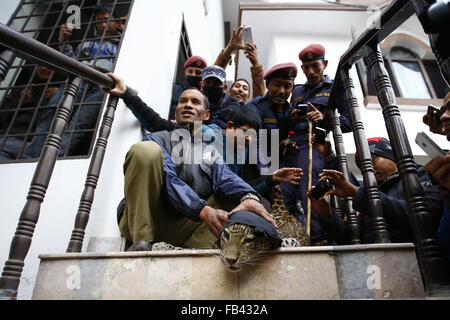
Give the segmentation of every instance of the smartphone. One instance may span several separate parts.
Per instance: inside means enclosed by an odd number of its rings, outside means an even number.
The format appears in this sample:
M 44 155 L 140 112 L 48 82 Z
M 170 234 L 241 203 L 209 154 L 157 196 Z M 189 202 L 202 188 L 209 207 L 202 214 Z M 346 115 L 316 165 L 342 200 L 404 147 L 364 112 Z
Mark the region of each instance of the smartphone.
M 251 26 L 245 26 L 242 31 L 243 38 L 244 44 L 249 43 L 253 43 L 252 32 Z
M 318 127 L 315 127 L 313 130 L 313 134 L 315 134 L 315 142 L 316 142 L 323 145 L 325 144 L 326 132 L 326 130 L 322 128 Z
M 423 132 L 419 132 L 416 137 L 415 141 L 429 157 L 433 159 L 442 156 L 446 155 L 446 154 L 430 137 Z
M 298 109 L 301 111 L 296 114 L 299 116 L 305 116 L 307 113 L 307 108 L 310 106 L 307 104 L 298 103 L 292 108 L 294 109 Z
M 428 124 L 430 127 L 431 128 L 435 128 L 440 126 L 441 125 L 440 116 L 441 118 L 440 109 L 432 105 L 429 105 L 427 110 Z
M 431 105 L 428 105 L 427 113 L 430 115 L 433 115 L 431 114 L 435 113 L 439 114 L 440 113 L 440 109 L 430 104 Z

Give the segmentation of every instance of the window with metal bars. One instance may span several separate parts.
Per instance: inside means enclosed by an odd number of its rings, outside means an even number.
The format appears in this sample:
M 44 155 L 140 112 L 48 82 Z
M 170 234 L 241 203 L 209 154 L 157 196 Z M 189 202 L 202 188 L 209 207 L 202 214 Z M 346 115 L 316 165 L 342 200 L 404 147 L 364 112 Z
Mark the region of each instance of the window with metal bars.
M 51 0 L 40 0 L 30 1 L 22 0 L 8 23 L 9 27 L 43 43 L 77 60 L 103 72 L 113 72 L 115 67 L 126 23 L 133 1 L 105 0 L 107 1 L 91 0 L 65 1 Z M 1 163 L 32 161 L 38 159 L 47 136 L 58 104 L 61 99 L 67 80 L 66 76 L 52 71 L 47 68 L 16 58 L 5 79 L 0 85 L 0 159 Z M 74 102 L 73 110 L 61 144 L 59 158 L 85 158 L 89 156 L 93 146 L 105 98 L 103 91 L 96 85 L 83 82 Z M 61 30 L 66 30 L 65 35 Z M 65 29 L 64 24 L 69 28 Z

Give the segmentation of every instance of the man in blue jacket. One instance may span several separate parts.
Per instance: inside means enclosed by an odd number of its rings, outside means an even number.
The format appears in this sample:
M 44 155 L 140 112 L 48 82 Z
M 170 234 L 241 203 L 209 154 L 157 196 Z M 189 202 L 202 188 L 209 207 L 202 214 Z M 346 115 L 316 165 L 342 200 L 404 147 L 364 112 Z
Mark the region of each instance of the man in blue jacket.
M 181 94 L 175 113 L 177 124 L 174 130 L 165 130 L 145 135 L 144 141 L 133 145 L 127 153 L 124 165 L 125 183 L 125 209 L 119 223 L 121 234 L 134 244 L 127 250 L 132 251 L 150 250 L 153 242 L 166 242 L 174 245 L 195 248 L 211 248 L 219 232 L 227 221 L 231 212 L 242 210 L 252 211 L 260 215 L 275 226 L 274 222 L 260 202 L 260 195 L 232 171 L 218 154 L 208 153 L 211 149 L 206 148 L 202 140 L 198 141 L 195 136 L 201 128 L 201 123 L 209 119 L 210 113 L 207 99 L 199 90 L 190 88 Z M 124 82 L 115 77 L 116 86 L 110 93 L 122 97 L 127 105 L 134 103 L 139 99 L 128 91 Z

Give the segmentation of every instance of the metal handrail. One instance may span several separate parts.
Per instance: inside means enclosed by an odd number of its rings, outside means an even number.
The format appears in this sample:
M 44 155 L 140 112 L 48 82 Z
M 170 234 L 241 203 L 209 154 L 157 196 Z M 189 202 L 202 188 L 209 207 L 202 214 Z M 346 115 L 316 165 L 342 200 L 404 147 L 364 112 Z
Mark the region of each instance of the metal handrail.
M 92 84 L 99 85 L 107 89 L 111 89 L 115 87 L 115 83 L 113 79 L 105 74 L 95 69 L 84 63 L 82 63 L 34 39 L 29 38 L 5 25 L 0 23 L 0 45 L 1 45 L 15 52 L 17 56 L 37 64 L 42 65 L 58 72 L 65 74 L 70 77 L 78 77 Z M 137 92 L 133 88 L 127 87 L 127 89 L 135 93 Z
M 67 75 L 69 79 L 62 98 L 59 103 L 51 127 L 31 181 L 26 203 L 21 213 L 16 231 L 12 240 L 8 259 L 5 264 L 0 281 L 0 299 L 16 299 L 25 259 L 29 250 L 36 225 L 39 218 L 41 204 L 44 200 L 45 196 L 53 171 L 61 144 L 63 136 L 73 110 L 73 102 L 83 80 L 89 83 L 108 89 L 115 88 L 115 82 L 111 77 L 89 66 L 59 52 L 36 40 L 29 38 L 0 23 L 0 46 L 6 47 L 0 52 L 0 80 L 4 79 L 16 55 L 28 61 L 45 66 L 53 70 Z M 81 251 L 84 233 L 101 167 L 118 99 L 112 95 L 108 105 L 93 154 L 90 160 L 91 164 L 88 171 L 85 188 L 80 201 L 80 206 L 68 251 Z M 129 88 L 128 89 L 136 93 L 135 89 Z

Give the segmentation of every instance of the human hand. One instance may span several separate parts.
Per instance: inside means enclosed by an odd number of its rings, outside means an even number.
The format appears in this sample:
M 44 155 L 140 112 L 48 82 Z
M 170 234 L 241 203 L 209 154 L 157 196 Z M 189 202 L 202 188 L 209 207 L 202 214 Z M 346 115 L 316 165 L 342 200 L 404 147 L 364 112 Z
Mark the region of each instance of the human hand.
M 242 49 L 243 50 L 247 49 L 243 42 L 242 29 L 243 31 L 244 26 L 240 26 L 236 32 L 236 29 L 234 27 L 232 31 L 232 36 L 228 44 L 228 45 L 232 51 L 238 50 Z
M 55 94 L 58 89 L 58 87 L 49 87 L 51 88 L 47 88 L 47 90 L 46 90 L 44 95 L 45 99 L 49 99 Z
M 258 53 L 256 45 L 252 43 L 246 43 L 244 53 L 245 54 L 247 59 L 249 60 L 253 67 L 254 66 L 259 65 Z
M 290 140 L 292 139 L 287 138 L 280 143 L 280 151 L 281 149 L 284 156 L 287 152 L 295 154 L 298 154 L 298 147 L 295 141 Z
M 299 180 L 300 180 L 303 173 L 301 168 L 283 168 L 276 170 L 273 174 L 273 180 L 279 183 L 281 182 L 294 184 L 295 185 L 299 185 Z
M 106 73 L 106 75 L 107 75 L 113 79 L 115 83 L 115 87 L 113 89 L 104 91 L 108 93 L 119 97 L 121 97 L 126 91 L 127 87 L 124 81 L 121 77 L 119 77 L 112 73 Z
M 59 33 L 58 40 L 61 42 L 69 40 L 69 39 L 72 34 L 73 30 L 72 26 L 71 26 L 67 24 L 62 24 Z
M 307 113 L 306 117 L 310 120 L 316 122 L 322 121 L 324 119 L 324 115 L 316 108 L 315 107 L 314 105 L 309 102 L 306 103 L 314 110 L 308 113 Z
M 450 153 L 447 155 L 433 159 L 424 166 L 424 170 L 434 177 L 438 183 L 441 188 L 448 190 L 450 190 Z
M 32 96 L 33 88 L 31 87 L 27 89 L 27 88 L 22 89 L 20 93 L 20 99 L 24 99 L 22 101 L 22 104 L 30 104 L 32 101 Z
M 429 126 L 429 130 L 434 133 L 444 135 L 445 131 L 443 123 L 440 119 L 440 115 L 436 112 L 430 113 L 427 112 L 423 117 L 423 123 Z
M 307 115 L 300 115 L 300 114 L 302 110 L 300 109 L 292 109 L 290 113 L 290 118 L 292 123 L 295 124 L 301 122 L 303 122 L 307 120 Z
M 345 179 L 344 173 L 338 171 L 325 169 L 319 176 L 321 180 L 327 178 L 332 182 L 334 186 L 334 190 L 332 189 L 325 194 L 332 195 L 336 195 L 344 198 L 349 197 L 354 197 L 358 191 L 358 187 L 355 186 Z
M 205 206 L 201 211 L 198 217 L 204 222 L 208 229 L 214 236 L 218 236 L 219 232 L 223 229 L 224 225 L 228 222 L 230 213 L 223 210 L 213 208 L 209 206 Z
M 119 23 L 119 27 L 122 31 L 125 27 L 126 19 L 127 19 L 127 15 L 119 17 L 123 20 L 120 20 Z
M 253 199 L 247 199 L 243 201 L 240 204 L 230 212 L 230 214 L 237 211 L 244 210 L 251 211 L 257 214 L 269 222 L 277 229 L 278 229 L 277 225 L 273 219 L 269 214 L 263 205 L 259 202 Z
M 325 138 L 325 144 L 321 144 L 316 142 L 315 139 L 315 134 L 313 134 L 311 138 L 311 140 L 313 147 L 315 147 L 318 152 L 325 158 L 326 158 L 332 155 L 333 153 L 333 151 L 331 143 L 329 139 Z
M 311 206 L 313 210 L 317 212 L 319 216 L 323 219 L 325 219 L 329 218 L 332 214 L 332 212 L 330 202 L 327 195 L 325 195 L 319 199 L 315 199 L 311 194 L 311 191 L 309 191 L 307 194 L 311 202 Z M 311 189 L 312 190 L 316 187 L 314 187 Z

